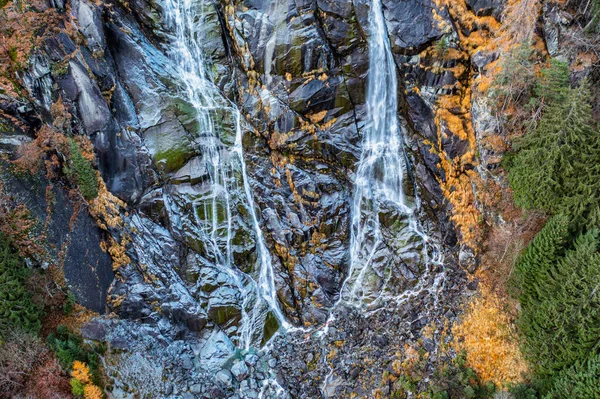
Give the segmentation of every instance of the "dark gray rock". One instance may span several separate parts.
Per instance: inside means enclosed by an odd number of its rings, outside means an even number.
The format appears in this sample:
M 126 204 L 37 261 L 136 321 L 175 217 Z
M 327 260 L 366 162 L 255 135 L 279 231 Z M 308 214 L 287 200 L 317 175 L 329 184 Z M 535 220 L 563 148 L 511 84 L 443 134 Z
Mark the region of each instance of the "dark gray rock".
M 106 326 L 102 323 L 96 320 L 92 320 L 81 327 L 81 335 L 85 338 L 98 341 L 103 341 L 107 333 Z
M 491 15 L 499 19 L 505 4 L 505 0 L 467 0 L 466 3 L 477 15 L 482 16 L 489 16 Z
M 232 386 L 233 382 L 233 378 L 232 374 L 229 370 L 225 369 L 223 369 L 216 373 L 215 378 L 215 379 L 221 383 L 225 386 L 228 387 Z
M 231 373 L 235 376 L 235 378 L 239 381 L 245 380 L 249 373 L 249 370 L 247 365 L 243 361 L 239 361 L 233 365 L 231 369 Z

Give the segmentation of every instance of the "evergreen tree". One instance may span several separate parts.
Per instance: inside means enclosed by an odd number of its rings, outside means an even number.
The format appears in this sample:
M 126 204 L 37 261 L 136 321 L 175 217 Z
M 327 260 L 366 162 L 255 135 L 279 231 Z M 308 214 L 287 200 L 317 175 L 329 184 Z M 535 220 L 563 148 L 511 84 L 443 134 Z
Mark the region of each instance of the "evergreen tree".
M 600 399 L 600 354 L 594 353 L 583 361 L 579 361 L 569 368 L 560 373 L 555 380 L 553 388 L 544 399 L 564 399 L 577 398 Z
M 567 251 L 564 255 L 542 270 L 536 270 L 534 280 L 529 283 L 534 286 L 524 290 L 521 316 L 519 320 L 519 326 L 526 340 L 525 354 L 530 360 L 537 374 L 544 379 L 550 379 L 561 370 L 569 367 L 577 361 L 586 358 L 590 352 L 599 348 L 600 344 L 600 261 L 598 229 L 578 236 L 573 249 Z
M 25 282 L 29 275 L 28 270 L 21 259 L 12 250 L 6 237 L 2 235 L 0 237 L 0 336 L 5 334 L 9 329 L 20 328 L 27 331 L 38 332 L 41 327 L 40 314 L 40 309 L 33 302 L 30 294 L 25 286 Z
M 570 236 L 570 221 L 567 216 L 560 214 L 550 219 L 541 231 L 537 234 L 518 259 L 517 264 L 516 276 L 521 293 L 520 298 L 521 305 L 526 307 L 543 300 L 549 294 L 546 292 L 542 292 L 543 288 L 538 284 L 554 266 L 564 253 L 565 247 L 569 244 Z
M 501 66 L 500 70 L 494 77 L 490 93 L 493 98 L 500 101 L 503 105 L 502 110 L 510 103 L 521 105 L 528 100 L 532 90 L 536 83 L 536 77 L 534 65 L 532 59 L 533 50 L 531 43 L 527 42 L 510 49 L 508 53 L 501 58 Z
M 570 214 L 579 223 L 586 221 L 592 211 L 597 208 L 600 200 L 600 133 L 592 118 L 592 109 L 589 101 L 591 97 L 588 85 L 573 89 L 561 87 L 566 82 L 560 67 L 551 67 L 538 89 L 539 94 L 547 104 L 538 125 L 528 134 L 516 143 L 516 147 L 519 151 L 514 157 L 510 166 L 509 180 L 515 194 L 515 202 L 525 208 L 543 209 L 552 213 L 564 212 Z
M 549 67 L 542 69 L 540 78 L 537 80 L 534 91 L 536 100 L 547 105 L 556 104 L 565 101 L 570 90 L 569 81 L 569 68 L 568 63 L 555 59 L 551 59 Z

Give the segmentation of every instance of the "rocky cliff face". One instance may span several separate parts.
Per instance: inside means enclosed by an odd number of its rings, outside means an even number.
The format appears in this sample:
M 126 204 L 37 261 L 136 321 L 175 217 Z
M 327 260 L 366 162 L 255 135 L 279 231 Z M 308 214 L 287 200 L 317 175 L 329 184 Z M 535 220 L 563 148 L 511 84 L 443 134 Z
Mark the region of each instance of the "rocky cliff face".
M 444 264 L 426 276 L 427 266 L 416 261 L 396 271 L 397 292 L 408 291 L 419 283 L 425 288 L 373 313 L 336 305 L 348 269 L 353 183 L 366 121 L 366 85 L 368 69 L 369 0 L 196 1 L 192 6 L 203 9 L 196 38 L 204 55 L 208 77 L 221 91 L 213 119 L 223 147 L 233 144 L 237 123 L 224 108 L 235 105 L 240 110 L 247 173 L 262 233 L 272 259 L 278 300 L 284 316 L 297 329 L 277 335 L 266 348 L 237 351 L 240 321 L 244 314 L 244 295 L 210 250 L 206 221 L 230 224 L 232 264 L 247 275 L 257 274 L 258 238 L 250 220 L 240 176 L 231 197 L 233 217 L 225 216 L 226 208 L 203 205 L 211 166 L 200 149 L 207 136 L 197 121 L 198 111 L 182 93 L 186 86 L 172 60 L 174 28 L 165 22 L 165 2 L 150 0 L 94 2 L 73 0 L 45 5 L 36 11 L 54 15 L 52 31 L 39 33 L 30 56 L 13 77 L 25 92 L 0 91 L 3 150 L 14 158 L 18 144 L 34 139 L 42 125 L 52 125 L 67 134 L 87 137 L 93 145 L 96 163 L 107 189 L 88 208 L 77 205 L 75 223 L 68 223 L 77 202 L 66 195 L 68 187 L 60 177 L 33 176 L 37 186 L 3 168 L 4 188 L 24 202 L 41 221 L 51 212 L 51 241 L 62 258 L 66 278 L 78 300 L 95 311 L 118 315 L 95 320 L 83 330 L 89 338 L 108 341 L 113 347 L 143 353 L 162 369 L 164 383 L 156 385 L 157 397 L 279 397 L 349 397 L 353 394 L 370 396 L 377 387 L 387 394 L 383 373 L 400 357 L 406 343 L 421 340 L 435 364 L 439 334 L 423 339 L 422 330 L 454 318 L 457 299 L 465 287 L 464 268 L 473 268 L 478 239 L 475 232 L 479 219 L 472 178 L 482 158 L 492 168 L 495 158 L 485 149 L 479 151 L 477 137 L 492 130 L 470 89 L 474 75 L 495 57 L 463 47 L 464 28 L 448 8 L 434 1 L 383 0 L 384 16 L 398 73 L 398 117 L 405 135 L 409 165 L 406 192 L 419 202 L 419 220 L 445 253 Z M 499 19 L 503 1 L 466 1 L 471 13 Z M 263 344 L 277 329 L 277 322 L 269 315 L 263 322 Z M 57 199 L 52 203 L 42 189 L 50 184 Z M 394 222 L 394 216 L 383 211 L 379 218 Z M 114 394 L 125 389 L 116 380 Z M 388 256 L 380 256 L 375 262 L 388 263 Z M 69 123 L 60 122 L 68 112 Z

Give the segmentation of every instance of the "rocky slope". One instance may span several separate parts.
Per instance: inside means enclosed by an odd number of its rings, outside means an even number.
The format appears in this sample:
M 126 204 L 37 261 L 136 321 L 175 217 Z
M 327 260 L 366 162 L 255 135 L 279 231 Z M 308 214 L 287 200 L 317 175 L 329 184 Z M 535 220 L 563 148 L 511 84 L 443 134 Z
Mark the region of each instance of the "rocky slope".
M 444 324 L 455 319 L 460 297 L 468 289 L 466 271 L 475 269 L 484 209 L 476 198 L 476 187 L 500 161 L 498 149 L 485 142 L 498 129 L 483 100 L 471 91 L 479 75 L 498 55 L 480 50 L 464 39 L 492 31 L 503 13 L 504 1 L 466 0 L 464 12 L 485 21 L 469 27 L 453 8 L 439 1 L 383 0 L 383 9 L 398 76 L 398 117 L 405 136 L 409 165 L 406 192 L 419 203 L 419 218 L 426 231 L 441 246 L 445 261 L 431 270 L 421 261 L 399 265 L 394 275 L 398 300 L 372 313 L 336 304 L 348 270 L 353 182 L 366 120 L 366 84 L 368 71 L 369 0 L 194 1 L 193 6 L 202 10 L 197 35 L 209 78 L 219 90 L 219 107 L 212 118 L 223 147 L 233 144 L 237 122 L 225 108 L 235 106 L 240 110 L 246 168 L 258 218 L 272 262 L 279 305 L 286 319 L 296 328 L 278 334 L 263 348 L 238 349 L 240 320 L 244 315 L 244 294 L 219 264 L 207 237 L 207 220 L 230 225 L 232 264 L 249 275 L 257 275 L 258 239 L 240 181 L 231 194 L 233 217 L 222 214 L 228 209 L 203 205 L 211 168 L 200 148 L 206 135 L 198 121 L 198 110 L 182 93 L 186 87 L 173 60 L 175 30 L 165 20 L 165 3 L 160 0 L 103 1 L 71 0 L 32 5 L 30 12 L 49 19 L 45 30 L 36 30 L 35 45 L 19 67 L 5 71 L 0 92 L 0 145 L 9 158 L 17 158 L 20 144 L 32 142 L 46 125 L 62 134 L 86 137 L 92 144 L 96 164 L 106 186 L 88 206 L 70 192 L 72 185 L 46 168 L 29 176 L 13 172 L 7 160 L 2 170 L 4 189 L 41 221 L 48 220 L 46 245 L 54 261 L 63 264 L 67 283 L 79 302 L 103 315 L 83 328 L 84 336 L 151 359 L 141 363 L 142 373 L 163 377 L 134 388 L 125 383 L 124 373 L 114 372 L 113 394 L 120 398 L 129 389 L 146 390 L 160 397 L 297 397 L 304 398 L 391 395 L 384 374 L 404 359 L 406 344 L 418 342 L 428 354 L 427 371 L 435 367 Z M 276 320 L 268 315 L 261 326 L 264 344 L 278 328 Z M 378 218 L 389 221 L 390 235 L 398 232 L 395 216 L 384 211 Z M 385 265 L 395 253 L 392 245 L 375 261 Z M 545 28 L 555 33 L 551 19 Z M 418 284 L 427 289 L 411 291 Z

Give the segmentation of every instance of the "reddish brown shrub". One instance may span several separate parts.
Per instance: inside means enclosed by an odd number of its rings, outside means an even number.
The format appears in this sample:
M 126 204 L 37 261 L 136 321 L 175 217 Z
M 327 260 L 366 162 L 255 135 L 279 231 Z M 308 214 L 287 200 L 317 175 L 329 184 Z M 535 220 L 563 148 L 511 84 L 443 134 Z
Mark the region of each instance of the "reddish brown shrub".
M 25 397 L 39 399 L 63 399 L 72 398 L 68 377 L 63 372 L 57 360 L 52 354 L 48 353 L 38 367 L 34 370 L 29 379 L 25 392 Z
M 10 397 L 22 388 L 26 384 L 28 377 L 39 362 L 41 356 L 47 352 L 46 348 L 37 336 L 17 330 L 10 333 L 0 348 L 0 396 L 5 397 Z

